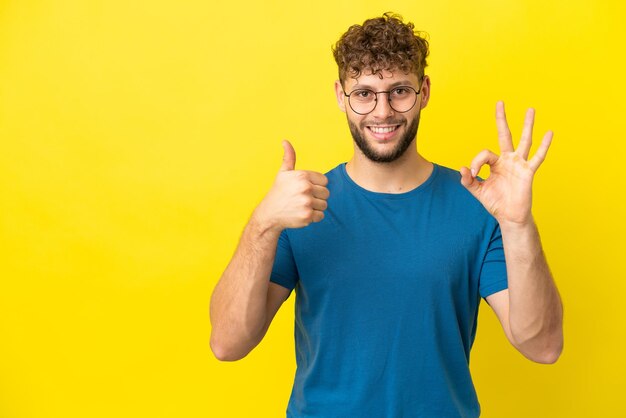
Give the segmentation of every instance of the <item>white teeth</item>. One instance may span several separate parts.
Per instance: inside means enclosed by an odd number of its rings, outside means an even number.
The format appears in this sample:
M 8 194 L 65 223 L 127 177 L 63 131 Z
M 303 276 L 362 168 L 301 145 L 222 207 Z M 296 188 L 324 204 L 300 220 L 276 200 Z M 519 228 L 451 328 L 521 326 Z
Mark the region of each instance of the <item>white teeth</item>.
M 388 133 L 394 131 L 397 127 L 398 126 L 388 127 L 380 127 L 370 126 L 370 129 L 375 133 Z

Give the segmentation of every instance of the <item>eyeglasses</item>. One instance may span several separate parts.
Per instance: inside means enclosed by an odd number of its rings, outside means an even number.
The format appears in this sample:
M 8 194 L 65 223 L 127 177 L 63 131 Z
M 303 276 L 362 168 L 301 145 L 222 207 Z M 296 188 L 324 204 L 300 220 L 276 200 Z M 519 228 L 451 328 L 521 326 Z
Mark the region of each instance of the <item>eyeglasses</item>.
M 378 94 L 385 93 L 387 94 L 389 104 L 392 109 L 397 112 L 402 113 L 406 112 L 412 109 L 416 103 L 419 92 L 410 86 L 399 86 L 387 91 L 380 91 L 376 92 L 368 89 L 358 89 L 353 91 L 348 94 L 344 92 L 344 96 L 348 97 L 348 102 L 353 111 L 358 114 L 363 115 L 370 113 L 375 109 L 377 102 Z

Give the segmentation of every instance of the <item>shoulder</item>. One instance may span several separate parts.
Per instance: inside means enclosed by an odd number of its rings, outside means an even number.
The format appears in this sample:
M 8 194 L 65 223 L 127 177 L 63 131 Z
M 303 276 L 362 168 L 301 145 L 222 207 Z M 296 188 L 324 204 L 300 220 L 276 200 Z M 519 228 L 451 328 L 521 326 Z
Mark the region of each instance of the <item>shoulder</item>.
M 488 221 L 492 221 L 492 217 L 484 207 L 461 183 L 461 176 L 459 171 L 442 165 L 435 164 L 436 178 L 434 179 L 433 192 L 438 199 L 455 212 L 463 219 L 469 217 L 475 220 L 480 219 Z
M 461 183 L 461 176 L 459 171 L 446 166 L 440 165 L 435 163 L 436 176 L 435 179 L 435 189 L 440 193 L 447 193 L 463 200 L 476 200 L 466 188 Z
M 347 175 L 345 171 L 345 163 L 341 163 L 336 166 L 330 170 L 324 173 L 324 174 L 328 180 L 327 188 L 331 191 L 331 197 L 333 197 L 333 191 L 336 193 L 347 187 L 346 185 L 347 181 L 346 177 Z
M 324 173 L 324 175 L 329 179 L 329 183 L 332 179 L 336 182 L 342 178 L 343 174 L 345 171 L 345 166 L 346 162 L 339 164 L 330 170 Z

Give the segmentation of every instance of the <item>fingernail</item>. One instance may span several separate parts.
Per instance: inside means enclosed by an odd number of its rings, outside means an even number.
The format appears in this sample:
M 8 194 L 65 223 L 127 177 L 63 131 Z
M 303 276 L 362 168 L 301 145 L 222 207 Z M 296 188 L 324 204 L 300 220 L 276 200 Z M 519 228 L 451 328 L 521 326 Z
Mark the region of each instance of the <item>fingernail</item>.
M 476 175 L 476 170 L 472 168 L 471 171 L 472 176 L 475 177 Z

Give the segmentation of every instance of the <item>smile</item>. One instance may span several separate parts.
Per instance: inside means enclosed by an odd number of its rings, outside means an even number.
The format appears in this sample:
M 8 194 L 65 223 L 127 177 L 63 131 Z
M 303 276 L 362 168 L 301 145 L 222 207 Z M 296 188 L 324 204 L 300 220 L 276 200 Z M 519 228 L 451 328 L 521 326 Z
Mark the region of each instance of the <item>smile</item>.
M 390 141 L 398 135 L 398 128 L 403 125 L 399 124 L 392 125 L 372 125 L 366 126 L 370 133 L 376 141 L 380 141 L 385 142 Z
M 400 125 L 396 125 L 392 126 L 368 126 L 368 127 L 372 132 L 381 134 L 388 133 L 395 131 Z

